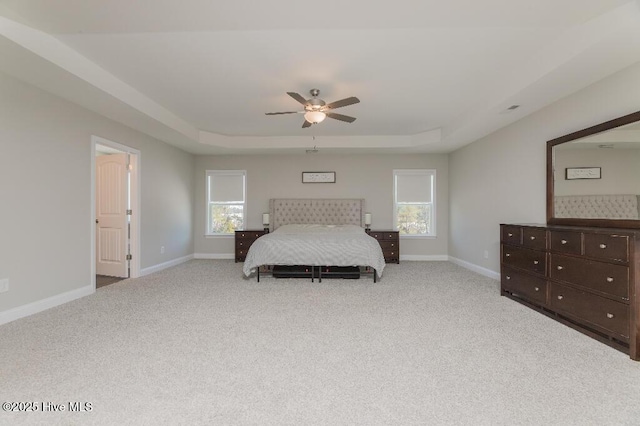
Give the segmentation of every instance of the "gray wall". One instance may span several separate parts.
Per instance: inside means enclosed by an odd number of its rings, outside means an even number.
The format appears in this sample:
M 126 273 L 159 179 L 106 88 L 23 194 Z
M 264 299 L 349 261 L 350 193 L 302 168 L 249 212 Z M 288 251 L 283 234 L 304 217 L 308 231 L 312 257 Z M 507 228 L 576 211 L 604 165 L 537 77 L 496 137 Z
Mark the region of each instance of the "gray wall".
M 195 171 L 196 202 L 195 223 L 195 254 L 230 255 L 234 252 L 233 237 L 205 237 L 206 221 L 206 191 L 205 170 L 247 170 L 247 229 L 262 229 L 261 214 L 268 211 L 269 198 L 365 198 L 366 210 L 372 213 L 372 229 L 393 229 L 393 169 L 437 169 L 436 225 L 437 237 L 432 239 L 418 238 L 403 238 L 401 242 L 401 256 L 434 256 L 447 254 L 448 230 L 448 155 L 352 155 L 304 154 L 297 155 L 239 156 L 197 156 Z M 302 171 L 336 171 L 336 184 L 301 184 Z
M 0 294 L 0 312 L 90 285 L 91 179 L 91 134 L 141 150 L 142 159 L 141 170 L 142 207 L 141 226 L 142 269 L 193 253 L 193 215 L 194 195 L 193 156 L 41 90 L 0 73 L 0 279 L 10 278 L 10 291 Z M 166 254 L 160 255 L 160 245 L 166 245 Z
M 635 111 L 640 110 L 640 67 L 639 63 L 553 104 L 515 123 L 452 153 L 450 157 L 450 227 L 449 256 L 495 272 L 499 271 L 499 223 L 546 223 L 546 141 Z M 484 249 L 489 251 L 488 260 L 483 257 Z

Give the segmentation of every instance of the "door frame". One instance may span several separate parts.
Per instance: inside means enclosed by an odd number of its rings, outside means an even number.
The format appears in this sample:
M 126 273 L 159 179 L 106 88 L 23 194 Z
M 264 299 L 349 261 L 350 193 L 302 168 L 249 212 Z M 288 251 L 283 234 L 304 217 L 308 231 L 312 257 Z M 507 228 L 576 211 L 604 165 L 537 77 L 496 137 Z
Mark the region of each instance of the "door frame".
M 130 155 L 130 159 L 132 166 L 130 184 L 130 194 L 132 215 L 130 221 L 130 250 L 132 257 L 130 264 L 130 278 L 138 278 L 141 274 L 141 248 L 140 239 L 141 196 L 140 185 L 141 163 L 141 152 L 138 150 L 119 143 L 108 140 L 98 136 L 92 135 L 91 140 L 91 218 L 90 247 L 91 281 L 94 291 L 96 286 L 96 231 L 95 227 L 96 215 L 96 145 L 104 145 L 121 151 Z

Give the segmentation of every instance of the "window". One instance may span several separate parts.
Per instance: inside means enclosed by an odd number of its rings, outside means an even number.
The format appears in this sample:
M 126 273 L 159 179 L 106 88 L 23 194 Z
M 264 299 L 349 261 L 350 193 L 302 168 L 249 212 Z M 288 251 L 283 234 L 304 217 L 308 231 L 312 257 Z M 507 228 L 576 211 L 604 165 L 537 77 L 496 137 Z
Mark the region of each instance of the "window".
M 436 170 L 421 169 L 419 170 L 394 170 L 394 219 L 395 227 L 401 235 L 428 236 L 435 236 L 435 184 Z
M 246 215 L 246 171 L 240 170 L 210 170 L 206 172 L 207 182 L 207 235 L 231 234 L 236 230 L 240 230 L 244 229 L 244 219 Z

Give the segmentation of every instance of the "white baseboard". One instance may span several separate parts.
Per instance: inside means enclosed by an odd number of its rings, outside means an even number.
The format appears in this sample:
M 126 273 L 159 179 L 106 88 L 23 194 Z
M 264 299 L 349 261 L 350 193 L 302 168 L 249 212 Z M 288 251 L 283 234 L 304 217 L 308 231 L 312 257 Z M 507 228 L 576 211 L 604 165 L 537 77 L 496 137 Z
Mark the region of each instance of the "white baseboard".
M 447 255 L 400 255 L 400 261 L 446 261 L 449 259 Z
M 95 289 L 92 284 L 77 289 L 34 302 L 2 312 L 0 312 L 0 325 L 11 322 L 18 319 L 29 316 L 66 303 L 94 293 Z
M 194 254 L 188 255 L 183 257 L 171 260 L 166 262 L 142 269 L 140 276 L 144 276 L 169 268 L 188 261 L 194 258 Z
M 229 259 L 233 260 L 236 256 L 232 253 L 198 253 L 194 254 L 194 259 Z
M 499 273 L 486 268 L 484 268 L 466 261 L 453 257 L 449 256 L 449 260 L 453 263 L 475 272 L 485 276 L 496 280 L 500 280 L 500 275 Z

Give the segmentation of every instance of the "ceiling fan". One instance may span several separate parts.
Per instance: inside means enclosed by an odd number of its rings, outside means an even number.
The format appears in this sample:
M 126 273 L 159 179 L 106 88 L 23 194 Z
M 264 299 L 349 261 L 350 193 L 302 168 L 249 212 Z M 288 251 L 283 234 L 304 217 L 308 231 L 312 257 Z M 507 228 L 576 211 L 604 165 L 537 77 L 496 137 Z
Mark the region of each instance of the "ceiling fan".
M 312 97 L 310 99 L 306 99 L 298 93 L 292 92 L 287 92 L 287 94 L 304 106 L 304 110 L 300 111 L 275 112 L 265 113 L 265 115 L 300 114 L 304 114 L 305 121 L 302 126 L 302 129 L 321 122 L 327 117 L 350 123 L 357 119 L 353 117 L 331 112 L 332 110 L 361 102 L 357 97 L 350 97 L 327 104 L 324 100 L 317 98 L 320 92 L 319 89 L 311 89 L 310 93 Z

